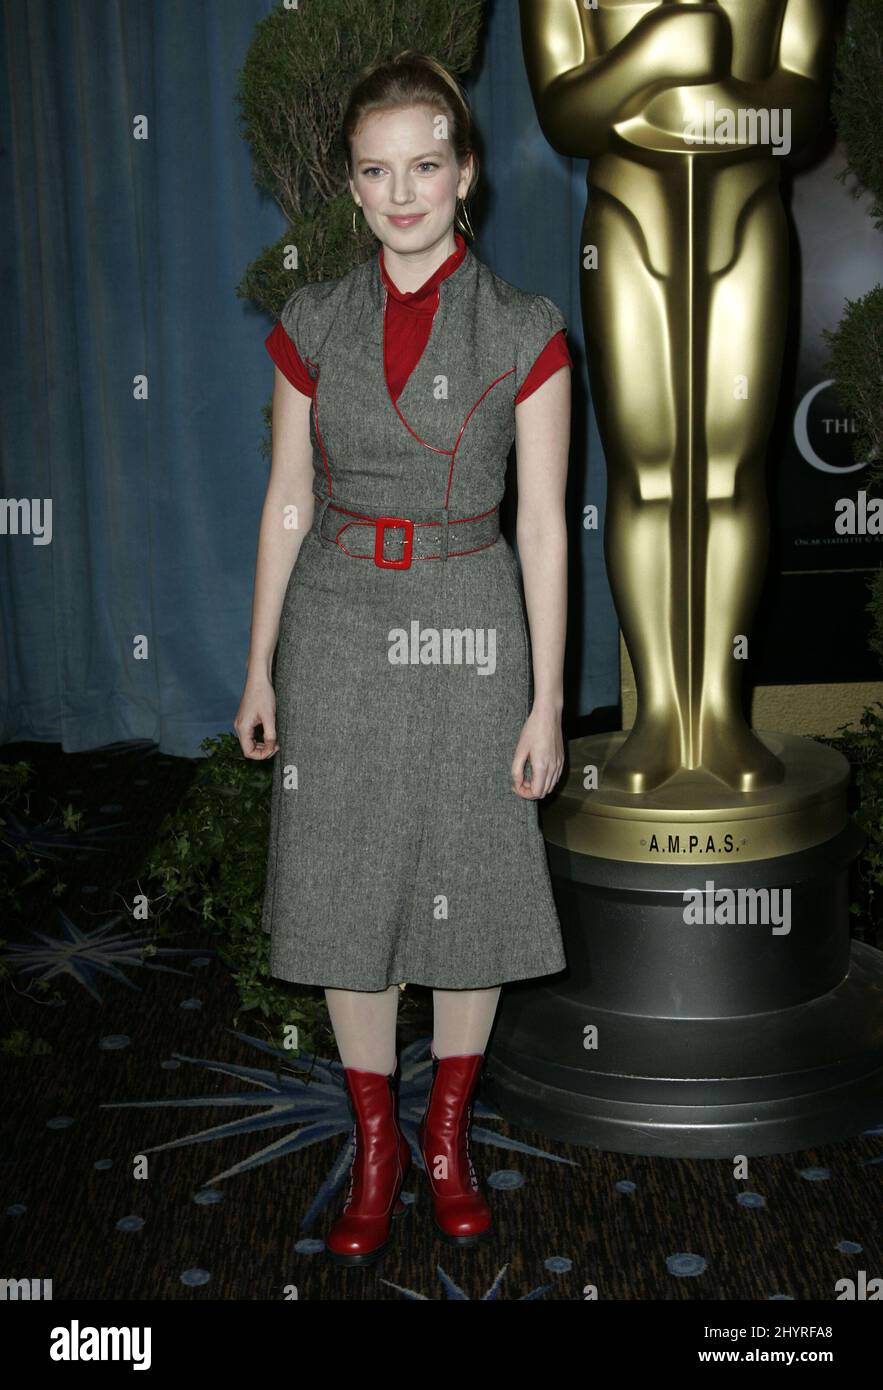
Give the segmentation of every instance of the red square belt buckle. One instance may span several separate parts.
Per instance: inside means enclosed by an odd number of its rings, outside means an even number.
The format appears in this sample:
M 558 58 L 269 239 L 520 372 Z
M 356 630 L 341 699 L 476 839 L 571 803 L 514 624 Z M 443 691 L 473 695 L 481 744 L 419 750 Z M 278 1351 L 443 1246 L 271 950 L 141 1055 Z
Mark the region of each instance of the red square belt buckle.
M 414 523 L 410 519 L 393 516 L 383 516 L 375 519 L 375 549 L 374 558 L 376 566 L 387 568 L 410 568 L 413 545 L 413 529 Z M 383 555 L 383 548 L 385 532 L 388 527 L 403 527 L 405 531 L 403 557 L 399 560 L 386 560 Z

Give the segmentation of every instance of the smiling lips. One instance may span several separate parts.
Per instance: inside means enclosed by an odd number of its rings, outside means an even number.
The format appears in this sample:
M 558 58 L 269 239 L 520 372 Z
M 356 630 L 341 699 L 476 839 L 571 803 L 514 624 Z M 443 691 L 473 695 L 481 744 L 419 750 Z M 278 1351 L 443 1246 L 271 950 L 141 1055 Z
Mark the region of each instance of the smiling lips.
M 390 215 L 389 220 L 398 226 L 408 226 L 420 220 L 426 214 L 417 214 L 413 215 L 395 216 Z

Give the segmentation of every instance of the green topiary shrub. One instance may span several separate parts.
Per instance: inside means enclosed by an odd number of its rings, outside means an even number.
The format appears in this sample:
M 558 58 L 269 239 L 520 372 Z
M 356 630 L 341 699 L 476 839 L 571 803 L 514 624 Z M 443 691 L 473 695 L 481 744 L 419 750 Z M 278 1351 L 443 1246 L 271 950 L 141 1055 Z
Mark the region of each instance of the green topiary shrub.
M 840 176 L 844 182 L 851 173 L 874 197 L 871 214 L 877 227 L 883 229 L 883 146 L 881 142 L 881 121 L 883 113 L 883 10 L 878 0 L 850 0 L 845 31 L 838 45 L 833 80 L 831 110 L 838 134 L 848 151 L 848 167 Z
M 276 318 L 293 290 L 306 282 L 339 277 L 375 253 L 378 243 L 360 214 L 353 229 L 353 205 L 338 136 L 349 93 L 363 67 L 411 46 L 428 53 L 462 76 L 475 62 L 485 0 L 443 0 L 429 5 L 425 0 L 327 0 L 293 9 L 280 5 L 258 24 L 238 81 L 237 94 L 241 130 L 251 149 L 255 184 L 276 201 L 289 224 L 276 244 L 266 247 L 247 269 L 236 292 Z M 262 408 L 263 432 L 259 448 L 269 467 L 271 452 L 271 406 L 269 402 Z
M 846 27 L 837 49 L 831 106 L 838 135 L 845 147 L 847 162 L 840 179 L 855 178 L 855 194 L 865 189 L 873 195 L 872 216 L 877 227 L 883 229 L 883 11 L 879 0 L 851 0 Z M 846 302 L 846 311 L 837 329 L 824 334 L 830 348 L 829 369 L 835 381 L 838 399 L 856 422 L 855 454 L 869 462 L 865 485 L 872 489 L 883 480 L 883 286 L 878 285 L 861 299 Z M 871 647 L 883 662 L 883 565 L 869 584 L 872 625 Z
M 308 281 L 338 277 L 377 251 L 377 242 L 362 218 L 357 216 L 355 235 L 352 226 L 353 201 L 349 193 L 339 131 L 350 90 L 364 68 L 410 46 L 430 54 L 461 76 L 475 61 L 485 0 L 446 0 L 430 4 L 423 0 L 325 0 L 296 9 L 276 8 L 257 25 L 236 89 L 243 134 L 251 149 L 255 183 L 276 201 L 290 225 L 274 246 L 266 248 L 246 272 L 237 292 L 276 316 L 293 289 Z
M 857 181 L 856 194 L 864 188 L 873 195 L 872 215 L 876 227 L 883 228 L 883 24 L 883 7 L 878 0 L 851 0 L 846 27 L 837 50 L 832 98 L 832 114 L 848 160 L 841 179 L 853 175 Z M 838 398 L 856 421 L 855 456 L 869 461 L 865 485 L 872 490 L 883 478 L 883 288 L 880 284 L 860 299 L 846 302 L 846 313 L 835 331 L 824 333 L 830 349 L 830 375 L 835 379 Z M 870 917 L 872 935 L 883 903 L 883 721 L 880 701 L 863 712 L 858 731 L 842 727 L 838 746 L 854 765 L 859 805 L 853 817 L 868 839 L 857 868 L 863 902 L 851 904 L 851 911 Z M 883 565 L 870 582 L 871 647 L 883 661 Z

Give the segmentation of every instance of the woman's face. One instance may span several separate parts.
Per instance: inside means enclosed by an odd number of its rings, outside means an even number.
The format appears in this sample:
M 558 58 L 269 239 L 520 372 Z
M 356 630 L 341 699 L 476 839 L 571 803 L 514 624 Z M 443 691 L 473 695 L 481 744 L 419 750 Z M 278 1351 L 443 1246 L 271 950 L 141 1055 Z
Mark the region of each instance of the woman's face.
M 395 252 L 404 253 L 428 249 L 449 234 L 455 215 L 457 197 L 465 196 L 472 174 L 471 156 L 460 171 L 447 135 L 447 120 L 424 105 L 372 113 L 363 123 L 352 140 L 353 176 L 349 183 L 356 202 L 362 206 L 368 224 L 381 242 Z

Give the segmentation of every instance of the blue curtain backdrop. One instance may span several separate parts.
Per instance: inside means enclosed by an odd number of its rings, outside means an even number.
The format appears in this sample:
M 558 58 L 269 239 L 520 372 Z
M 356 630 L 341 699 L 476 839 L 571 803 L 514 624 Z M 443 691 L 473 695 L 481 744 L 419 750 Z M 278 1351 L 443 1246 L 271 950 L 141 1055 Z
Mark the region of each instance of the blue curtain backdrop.
M 274 7 L 264 0 L 4 0 L 2 41 L 2 261 L 5 331 L 2 337 L 2 497 L 24 503 L 51 498 L 51 542 L 31 534 L 3 535 L 1 740 L 58 741 L 70 752 L 133 738 L 153 739 L 168 754 L 196 756 L 202 738 L 231 729 L 244 682 L 255 549 L 267 465 L 259 450 L 262 407 L 271 392 L 273 368 L 262 341 L 273 324 L 234 292 L 246 265 L 285 230 L 277 205 L 256 191 L 234 99 L 236 80 L 256 23 Z M 576 370 L 570 535 L 578 563 L 572 596 L 571 649 L 578 657 L 578 685 L 568 693 L 572 714 L 618 701 L 618 630 L 604 571 L 600 534 L 582 530 L 582 503 L 604 503 L 603 459 L 588 400 L 579 305 L 579 233 L 585 198 L 585 166 L 556 156 L 539 131 L 525 75 L 515 0 L 496 0 L 490 9 L 481 72 L 467 85 L 482 135 L 490 197 L 475 252 L 506 280 L 553 297 L 568 318 Z M 133 139 L 133 120 L 147 118 L 149 139 Z M 135 378 L 147 380 L 147 400 L 135 399 Z

